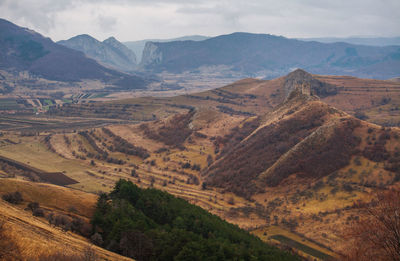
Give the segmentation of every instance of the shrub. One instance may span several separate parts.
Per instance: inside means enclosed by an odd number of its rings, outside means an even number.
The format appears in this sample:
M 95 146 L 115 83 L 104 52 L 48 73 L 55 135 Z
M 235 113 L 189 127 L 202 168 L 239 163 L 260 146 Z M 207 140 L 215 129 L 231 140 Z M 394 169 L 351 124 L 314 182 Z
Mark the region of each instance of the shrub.
M 356 111 L 354 116 L 359 119 L 361 120 L 365 120 L 369 118 L 368 117 L 364 112 L 360 111 Z
M 23 201 L 22 194 L 20 192 L 16 191 L 17 192 L 9 193 L 8 193 L 2 196 L 2 199 L 10 203 L 14 204 L 18 204 L 22 202 Z
M 33 212 L 34 210 L 40 207 L 39 203 L 37 202 L 30 202 L 29 204 L 28 202 L 27 208 Z
M 103 244 L 103 240 L 102 236 L 98 233 L 93 234 L 90 238 L 92 243 L 96 245 L 101 246 Z
M 44 210 L 41 208 L 37 208 L 32 211 L 33 216 L 40 217 L 44 217 Z

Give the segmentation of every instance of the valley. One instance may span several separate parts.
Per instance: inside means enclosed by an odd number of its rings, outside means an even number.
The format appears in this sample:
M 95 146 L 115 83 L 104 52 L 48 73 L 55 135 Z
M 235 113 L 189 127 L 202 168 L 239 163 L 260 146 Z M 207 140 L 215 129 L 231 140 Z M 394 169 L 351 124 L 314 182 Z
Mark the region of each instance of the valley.
M 1 174 L 5 182 L 16 180 L 30 180 L 36 182 L 50 182 L 37 173 L 60 173 L 75 182 L 65 185 L 72 189 L 91 193 L 108 192 L 112 190 L 116 181 L 122 178 L 130 181 L 142 188 L 156 188 L 186 200 L 226 220 L 254 233 L 269 243 L 289 245 L 303 256 L 324 259 L 328 256 L 338 258 L 345 254 L 349 246 L 342 238 L 346 228 L 363 215 L 363 206 L 372 200 L 374 193 L 400 186 L 397 165 L 400 146 L 400 130 L 396 127 L 382 127 L 375 124 L 398 125 L 399 111 L 394 109 L 398 104 L 400 85 L 394 82 L 343 77 L 312 75 L 300 69 L 286 76 L 272 80 L 245 79 L 218 89 L 188 95 L 160 98 L 148 97 L 103 102 L 68 104 L 50 108 L 36 124 L 14 119 L 21 116 L 5 116 L 0 139 Z M 366 111 L 363 117 L 357 114 L 359 110 Z
M 55 41 L 37 32 L 0 18 L 0 260 L 227 260 L 397 260 L 400 255 L 400 191 L 400 48 L 396 37 L 292 38 L 270 34 L 237 32 L 209 37 L 196 35 L 160 40 L 118 41 L 131 34 L 110 35 L 119 21 L 98 15 L 102 34 L 81 34 L 86 27 L 64 34 L 66 40 Z M 197 11 L 192 9 L 190 16 L 197 17 Z M 130 30 L 135 31 L 137 25 L 129 24 Z M 154 4 L 154 9 L 165 4 Z

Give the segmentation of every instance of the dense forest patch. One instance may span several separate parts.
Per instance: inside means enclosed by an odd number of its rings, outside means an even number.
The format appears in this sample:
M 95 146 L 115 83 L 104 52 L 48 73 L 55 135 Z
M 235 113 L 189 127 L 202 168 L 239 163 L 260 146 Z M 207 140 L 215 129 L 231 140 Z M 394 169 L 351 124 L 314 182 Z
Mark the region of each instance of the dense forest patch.
M 290 254 L 266 244 L 254 236 L 234 225 L 230 224 L 198 207 L 164 192 L 154 189 L 141 189 L 129 181 L 121 180 L 116 183 L 114 190 L 108 194 L 102 194 L 99 198 L 96 210 L 92 220 L 94 231 L 92 238 L 93 242 L 112 251 L 140 260 L 282 260 L 298 260 L 298 258 Z

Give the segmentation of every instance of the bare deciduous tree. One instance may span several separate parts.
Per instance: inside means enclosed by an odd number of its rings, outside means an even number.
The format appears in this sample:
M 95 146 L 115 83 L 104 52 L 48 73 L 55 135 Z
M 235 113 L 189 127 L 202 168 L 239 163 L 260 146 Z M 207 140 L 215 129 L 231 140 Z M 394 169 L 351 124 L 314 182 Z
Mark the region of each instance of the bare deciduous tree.
M 376 199 L 374 200 L 365 208 L 363 217 L 359 221 L 354 224 L 348 233 L 346 233 L 346 238 L 353 241 L 352 246 L 346 254 L 348 260 L 357 260 L 361 261 L 368 260 L 400 260 L 400 191 L 392 190 L 377 194 Z

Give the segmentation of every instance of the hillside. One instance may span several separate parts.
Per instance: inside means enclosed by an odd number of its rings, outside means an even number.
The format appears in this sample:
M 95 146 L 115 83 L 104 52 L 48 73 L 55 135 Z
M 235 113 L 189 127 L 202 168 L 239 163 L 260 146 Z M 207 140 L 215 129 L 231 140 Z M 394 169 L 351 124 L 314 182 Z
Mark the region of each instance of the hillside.
M 218 66 L 226 66 L 225 78 L 238 72 L 243 77 L 263 77 L 272 78 L 284 75 L 294 68 L 302 68 L 312 73 L 319 74 L 325 74 L 348 75 L 381 79 L 393 78 L 399 75 L 399 46 L 378 47 L 355 45 L 344 43 L 334 43 L 328 44 L 316 42 L 309 42 L 262 34 L 234 33 L 229 35 L 224 35 L 200 41 L 180 41 L 164 43 L 148 42 L 143 52 L 143 57 L 141 63 L 142 68 L 156 72 L 161 72 L 165 71 L 173 73 L 192 72 L 198 71 L 205 67 L 212 67 L 218 70 Z
M 223 258 L 254 255 L 264 260 L 299 260 L 294 256 L 264 243 L 255 237 L 233 225 L 229 224 L 199 208 L 166 193 L 153 189 L 141 190 L 130 182 L 119 180 L 111 194 L 100 196 L 96 205 L 97 196 L 79 191 L 48 184 L 31 182 L 15 179 L 0 179 L 0 194 L 3 198 L 0 202 L 0 245 L 4 246 L 6 236 L 9 247 L 12 241 L 15 245 L 13 250 L 5 248 L 0 251 L 0 256 L 7 258 L 10 253 L 17 259 L 21 256 L 23 260 L 41 260 L 52 257 L 56 259 L 63 257 L 67 260 L 82 260 L 83 256 L 92 256 L 93 260 L 130 260 L 94 245 L 86 237 L 91 237 L 93 242 L 115 252 L 141 260 L 162 260 L 173 257 L 178 260 L 194 254 L 201 255 L 202 259 L 213 256 Z M 4 200 L 4 195 L 20 191 L 23 201 L 12 204 Z M 92 235 L 103 238 L 104 244 Z M 94 227 L 94 231 L 89 224 L 90 219 Z M 32 209 L 32 202 L 38 205 Z M 116 245 L 111 242 L 116 241 L 121 243 Z M 136 246 L 137 239 L 142 243 Z M 107 196 L 111 199 L 104 201 Z M 217 250 L 223 248 L 222 252 Z M 125 223 L 121 224 L 122 219 Z
M 86 80 L 100 80 L 105 84 L 134 89 L 140 89 L 145 88 L 148 83 L 143 78 L 118 72 L 102 66 L 92 59 L 87 58 L 84 54 L 55 43 L 50 39 L 43 36 L 31 30 L 17 26 L 1 18 L 0 23 L 0 69 L 17 75 L 26 71 L 33 76 L 40 77 L 50 80 L 65 82 L 74 82 Z
M 364 158 L 370 161 L 382 163 L 386 170 L 392 171 L 390 162 L 394 160 L 398 148 L 389 150 L 384 146 L 396 146 L 399 142 L 399 133 L 397 129 L 387 130 L 354 118 L 336 109 L 302 94 L 297 94 L 272 112 L 261 117 L 260 123 L 251 129 L 239 139 L 224 137 L 216 146 L 223 149 L 215 162 L 202 172 L 208 185 L 217 186 L 245 197 L 266 191 L 271 187 L 281 186 L 302 180 L 306 183 L 315 182 L 337 172 L 350 164 L 355 157 Z
M 206 39 L 210 37 L 208 37 L 199 35 L 194 35 L 192 36 L 185 36 L 176 38 L 166 39 L 147 39 L 135 41 L 131 41 L 123 42 L 123 44 L 133 51 L 137 56 L 137 58 L 138 64 L 141 60 L 143 51 L 147 42 L 162 42 L 183 41 L 201 41 Z
M 16 254 L 13 259 L 2 251 L 12 250 L 5 248 L 0 251 L 0 255 L 7 260 L 27 260 L 42 260 L 51 256 L 55 259 L 65 257 L 70 259 L 80 257 L 82 261 L 83 255 L 90 255 L 102 260 L 132 260 L 92 245 L 89 240 L 75 233 L 67 232 L 60 226 L 53 225 L 47 220 L 39 215 L 40 211 L 36 211 L 35 217 L 27 207 L 30 202 L 37 202 L 47 217 L 50 213 L 55 217 L 62 217 L 66 220 L 72 218 L 84 220 L 88 220 L 93 214 L 97 197 L 95 195 L 47 184 L 30 182 L 12 179 L 0 179 L 0 194 L 12 193 L 18 191 L 22 193 L 23 201 L 16 205 L 0 199 L 0 222 L 3 226 L 0 230 L 1 237 L 0 244 L 4 246 L 4 239 L 9 240 L 6 246 L 10 246 L 10 242 L 15 242 L 12 253 Z
M 75 50 L 80 51 L 87 55 L 89 57 L 97 61 L 101 64 L 123 71 L 133 71 L 136 66 L 136 57 L 135 53 L 113 37 L 111 37 L 101 42 L 94 38 L 89 35 L 79 35 L 66 40 L 56 42 L 59 44 Z
M 266 241 L 293 246 L 300 254 L 317 258 L 325 255 L 337 257 L 351 246 L 343 237 L 343 232 L 355 221 L 362 217 L 362 211 L 376 192 L 399 187 L 398 160 L 400 145 L 400 130 L 395 127 L 383 127 L 351 116 L 356 108 L 364 108 L 369 119 L 386 121 L 398 117 L 397 111 L 387 109 L 396 106 L 398 83 L 349 77 L 311 75 L 302 70 L 297 70 L 287 76 L 268 81 L 252 79 L 245 79 L 219 89 L 200 93 L 168 98 L 144 98 L 119 101 L 63 106 L 51 112 L 58 115 L 56 125 L 45 123 L 35 132 L 22 135 L 18 132 L 4 131 L 0 141 L 0 155 L 3 160 L 0 175 L 8 177 L 10 168 L 17 178 L 34 180 L 45 173 L 60 173 L 77 182 L 66 186 L 90 192 L 111 191 L 119 178 L 127 179 L 142 188 L 157 188 L 189 201 L 243 228 L 252 230 Z M 135 119 L 147 122 L 116 124 L 62 132 L 52 126 L 61 126 L 63 116 Z M 388 95 L 392 98 L 384 105 L 374 104 L 370 100 L 380 100 Z M 373 119 L 368 110 L 377 112 Z M 386 113 L 393 113 L 391 118 L 386 118 Z
M 155 189 L 141 189 L 129 181 L 119 179 L 111 193 L 100 196 L 92 222 L 96 231 L 103 240 L 102 245 L 108 249 L 139 260 L 216 260 L 241 259 L 246 260 L 252 258 L 260 260 L 299 260 L 299 258 L 276 248 L 269 246 L 254 236 L 228 223 L 200 208 L 168 194 Z
M 367 79 L 363 79 L 347 76 L 312 75 L 302 70 L 295 70 L 286 77 L 282 77 L 271 80 L 244 79 L 214 90 L 191 94 L 165 98 L 146 97 L 108 102 L 103 102 L 87 104 L 66 104 L 58 108 L 51 108 L 49 114 L 64 116 L 78 116 L 82 115 L 99 118 L 112 118 L 143 120 L 149 120 L 158 119 L 193 108 L 211 108 L 228 114 L 243 115 L 260 115 L 270 111 L 284 101 L 294 78 L 305 79 L 309 82 L 312 93 L 318 96 L 323 102 L 335 107 L 361 119 L 385 126 L 400 126 L 400 83 L 395 81 L 387 81 Z

